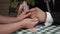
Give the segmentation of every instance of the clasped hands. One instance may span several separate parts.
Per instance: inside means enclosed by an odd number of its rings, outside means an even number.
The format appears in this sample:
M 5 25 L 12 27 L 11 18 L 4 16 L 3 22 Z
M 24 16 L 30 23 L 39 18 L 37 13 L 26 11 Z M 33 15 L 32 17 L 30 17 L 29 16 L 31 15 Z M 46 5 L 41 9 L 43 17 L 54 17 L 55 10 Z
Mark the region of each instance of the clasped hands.
M 21 20 L 20 22 L 22 22 L 22 27 L 23 25 L 22 29 L 23 28 L 33 29 L 36 24 L 40 21 L 41 23 L 44 22 L 45 22 L 46 17 L 46 13 L 44 11 L 37 7 L 33 8 L 27 11 L 23 11 L 17 18 Z M 25 18 L 29 16 L 30 16 L 32 18 Z

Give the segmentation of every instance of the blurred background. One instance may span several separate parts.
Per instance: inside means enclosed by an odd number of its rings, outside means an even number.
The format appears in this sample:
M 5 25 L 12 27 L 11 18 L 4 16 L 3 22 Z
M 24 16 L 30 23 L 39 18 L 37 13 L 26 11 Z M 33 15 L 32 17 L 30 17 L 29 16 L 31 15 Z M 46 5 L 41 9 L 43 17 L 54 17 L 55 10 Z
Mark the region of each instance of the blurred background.
M 22 4 L 22 3 L 24 0 L 4 0 L 0 0 L 0 13 L 1 15 L 5 15 L 8 16 L 6 15 L 12 16 L 16 16 L 17 15 L 17 11 L 20 4 Z M 34 0 L 25 0 L 26 1 L 30 7 L 34 6 Z
M 9 9 L 9 4 L 10 0 L 0 0 L 0 15 L 8 15 Z

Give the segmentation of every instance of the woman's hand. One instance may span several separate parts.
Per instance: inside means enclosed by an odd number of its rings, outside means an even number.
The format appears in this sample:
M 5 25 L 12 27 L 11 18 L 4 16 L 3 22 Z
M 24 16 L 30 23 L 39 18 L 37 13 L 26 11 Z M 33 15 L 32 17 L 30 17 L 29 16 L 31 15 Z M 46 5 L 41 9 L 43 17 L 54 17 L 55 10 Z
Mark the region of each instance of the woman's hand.
M 31 15 L 31 12 L 29 11 L 25 11 L 23 12 L 17 17 L 19 21 L 20 20 L 21 20 Z
M 33 19 L 27 18 L 21 21 L 23 28 L 28 28 L 29 29 L 34 28 L 34 26 L 38 23 L 38 19 Z

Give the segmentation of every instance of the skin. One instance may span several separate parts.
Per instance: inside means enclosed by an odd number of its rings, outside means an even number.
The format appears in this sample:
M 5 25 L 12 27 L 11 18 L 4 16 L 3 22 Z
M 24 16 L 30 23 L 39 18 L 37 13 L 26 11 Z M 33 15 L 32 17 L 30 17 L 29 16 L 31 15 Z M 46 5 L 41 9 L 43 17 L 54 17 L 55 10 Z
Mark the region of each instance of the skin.
M 0 24 L 0 34 L 10 34 L 14 32 L 19 29 L 24 28 L 33 29 L 34 27 L 38 22 L 38 20 L 36 19 L 26 18 L 28 19 L 25 19 L 21 21 L 16 23 L 6 24 Z
M 36 8 L 32 8 L 30 11 L 33 13 L 31 14 L 31 18 L 27 18 L 19 22 L 18 22 L 17 23 L 15 22 L 15 23 L 10 23 L 10 24 L 0 24 L 0 34 L 11 34 L 13 32 L 24 27 L 25 28 L 31 29 L 31 31 L 34 31 L 34 27 L 38 22 L 37 20 L 39 20 L 40 22 L 44 22 L 46 17 L 45 15 L 45 12 L 42 11 L 42 10 L 36 7 Z M 37 18 L 37 20 L 35 20 Z M 23 13 L 24 14 L 24 13 Z M 31 19 L 32 18 L 32 19 Z M 8 29 L 7 28 L 8 28 Z
M 19 29 L 23 28 L 27 28 L 32 30 L 31 31 L 33 30 L 34 32 L 34 26 L 38 23 L 38 19 L 34 18 L 30 19 L 32 18 L 26 18 L 27 17 L 31 15 L 31 12 L 27 11 L 25 11 L 23 12 L 16 17 L 12 17 L 2 16 L 0 14 L 0 23 L 4 23 L 5 24 L 0 24 L 0 34 L 10 34 L 14 32 Z M 24 19 L 25 17 L 26 19 Z M 20 9 L 19 8 L 19 10 L 20 10 Z
M 37 18 L 40 22 L 45 22 L 46 18 L 45 12 L 44 12 L 40 9 L 36 7 L 36 8 L 33 8 L 29 10 L 31 11 L 31 13 L 29 11 L 26 11 L 22 13 L 19 16 L 16 17 L 6 17 L 6 16 L 0 16 L 0 23 L 10 23 L 10 24 L 0 24 L 0 34 L 10 34 L 16 31 L 15 31 L 24 27 L 24 28 L 27 28 L 33 30 L 34 31 L 34 27 L 38 23 L 38 21 L 34 19 Z M 27 16 L 31 15 L 31 18 L 26 18 Z M 25 17 L 26 19 L 24 19 Z M 31 13 L 33 13 L 31 14 Z M 32 19 L 31 19 L 32 18 Z M 21 21 L 22 20 L 22 21 Z
M 39 19 L 40 22 L 45 22 L 46 18 L 46 13 L 44 11 L 37 7 L 30 9 L 31 13 L 32 11 L 31 18 L 35 18 Z
M 12 23 L 17 22 L 22 20 L 31 14 L 30 12 L 26 11 L 24 12 L 22 12 L 19 16 L 15 17 L 11 17 L 5 16 L 0 15 L 0 23 Z M 28 12 L 28 13 L 27 14 L 27 12 Z

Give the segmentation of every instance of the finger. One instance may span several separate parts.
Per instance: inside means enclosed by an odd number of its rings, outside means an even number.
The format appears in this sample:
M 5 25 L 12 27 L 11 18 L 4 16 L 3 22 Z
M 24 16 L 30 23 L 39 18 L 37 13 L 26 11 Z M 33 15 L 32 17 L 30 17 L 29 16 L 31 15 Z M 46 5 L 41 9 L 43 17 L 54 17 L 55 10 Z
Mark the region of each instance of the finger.
M 32 21 L 33 24 L 32 27 L 29 28 L 31 28 L 35 27 L 38 23 L 40 21 Z
M 40 21 L 33 21 L 34 25 L 31 27 L 35 27 L 38 23 Z
M 37 7 L 33 8 L 29 10 L 33 12 L 34 11 L 36 11 Z
M 26 14 L 30 12 L 29 10 L 27 11 L 23 11 L 22 14 Z
M 29 13 L 24 16 L 27 17 L 31 15 L 31 13 Z
M 34 12 L 31 13 L 31 18 L 35 18 L 36 17 L 36 13 Z
M 33 22 L 37 22 L 39 20 L 37 18 L 33 18 L 32 20 Z
M 35 22 L 34 26 L 35 28 L 36 23 L 37 25 L 39 21 L 35 21 L 34 24 Z
M 32 15 L 37 13 L 35 12 L 30 12 L 32 13 Z
M 29 10 L 32 12 L 35 11 L 35 8 L 33 8 Z

